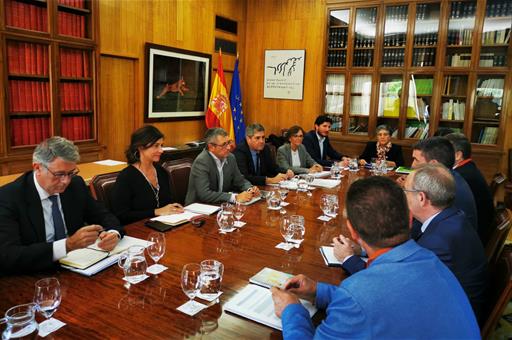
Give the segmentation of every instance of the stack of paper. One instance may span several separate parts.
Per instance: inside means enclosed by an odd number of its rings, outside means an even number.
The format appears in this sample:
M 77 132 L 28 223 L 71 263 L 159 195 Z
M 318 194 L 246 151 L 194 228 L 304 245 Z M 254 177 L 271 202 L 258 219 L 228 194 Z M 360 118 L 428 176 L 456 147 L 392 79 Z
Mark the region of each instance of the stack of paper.
M 337 267 L 341 267 L 342 263 L 342 262 L 337 259 L 334 255 L 334 247 L 328 246 L 324 246 L 320 247 L 320 252 L 323 258 L 326 265 L 328 266 Z
M 59 260 L 61 266 L 72 271 L 88 276 L 93 275 L 115 263 L 116 263 L 120 253 L 126 251 L 129 247 L 137 245 L 139 246 L 146 247 L 152 242 L 128 236 L 124 236 L 113 250 L 109 252 L 100 249 L 97 245 L 98 241 L 93 245 L 86 248 L 79 249 L 69 252 L 66 257 Z
M 210 205 L 198 203 L 194 203 L 184 207 L 184 212 L 179 214 L 165 215 L 155 217 L 150 220 L 153 221 L 157 221 L 168 225 L 175 226 L 189 221 L 193 218 L 200 215 L 210 215 L 221 209 L 217 206 Z
M 322 172 L 311 173 L 311 175 L 312 175 L 316 178 L 320 178 L 330 176 L 330 171 L 320 171 Z
M 281 319 L 276 316 L 273 302 L 270 290 L 257 285 L 249 284 L 243 290 L 238 293 L 229 301 L 224 306 L 225 310 L 242 316 L 255 321 L 279 330 L 282 330 L 282 324 Z M 317 310 L 310 302 L 304 300 L 300 300 L 301 302 L 308 311 L 310 316 L 313 316 Z
M 325 179 L 321 179 L 315 178 L 313 182 L 310 184 L 313 186 L 319 187 L 326 188 L 330 189 L 335 187 L 341 183 L 341 181 L 339 180 Z

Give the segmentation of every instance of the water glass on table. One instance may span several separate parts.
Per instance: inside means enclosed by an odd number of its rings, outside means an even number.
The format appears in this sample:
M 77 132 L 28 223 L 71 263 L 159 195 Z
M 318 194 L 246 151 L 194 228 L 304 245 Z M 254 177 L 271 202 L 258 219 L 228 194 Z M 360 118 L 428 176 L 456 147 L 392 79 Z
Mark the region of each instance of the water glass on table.
M 209 300 L 215 298 L 218 294 L 220 292 L 222 279 L 224 270 L 224 265 L 220 261 L 209 259 L 201 262 L 200 266 L 201 272 L 201 279 L 200 292 L 205 298 Z
M 217 215 L 217 222 L 219 229 L 220 233 L 225 233 L 233 231 L 235 228 L 234 223 L 235 225 L 234 210 L 232 206 L 229 208 L 227 208 L 219 211 Z
M 284 201 L 286 198 L 289 191 L 286 181 L 282 181 L 279 183 L 279 187 L 278 192 L 280 196 L 281 201 Z
M 358 162 L 357 158 L 351 158 L 349 161 L 349 171 L 354 172 L 360 171 L 359 170 Z
M 164 256 L 166 249 L 166 245 L 165 234 L 160 232 L 151 232 L 149 235 L 147 240 L 152 243 L 147 248 L 148 255 L 152 258 L 155 263 L 156 265 L 160 259 Z
M 45 278 L 38 280 L 35 284 L 34 303 L 36 303 L 38 311 L 47 319 L 51 318 L 52 316 L 58 308 L 61 302 L 61 291 L 60 284 L 57 278 Z
M 118 266 L 123 269 L 126 281 L 130 284 L 135 284 L 140 282 L 146 278 L 147 263 L 144 254 L 144 247 L 140 246 L 130 246 L 128 250 L 121 255 L 118 260 Z
M 235 226 L 238 227 L 240 227 L 242 222 L 240 221 L 242 217 L 243 217 L 246 210 L 246 206 L 240 202 L 236 202 L 235 206 L 234 207 L 234 216 L 236 220 Z
M 297 249 L 304 240 L 305 230 L 305 220 L 303 216 L 299 215 L 293 215 L 289 217 L 288 230 L 289 228 L 289 238 L 288 242 L 293 243 Z
M 201 282 L 201 266 L 196 263 L 188 263 L 190 264 L 185 264 L 182 270 L 181 275 L 181 286 L 184 293 L 186 294 L 190 301 L 194 300 L 197 294 L 200 290 Z

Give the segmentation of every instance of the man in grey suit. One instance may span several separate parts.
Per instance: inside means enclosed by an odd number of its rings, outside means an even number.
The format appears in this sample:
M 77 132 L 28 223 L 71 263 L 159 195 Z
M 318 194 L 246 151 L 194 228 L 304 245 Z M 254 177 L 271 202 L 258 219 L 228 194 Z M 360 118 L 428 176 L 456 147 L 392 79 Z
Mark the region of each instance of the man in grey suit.
M 212 128 L 206 131 L 205 137 L 206 147 L 197 157 L 193 163 L 189 180 L 188 189 L 185 201 L 186 205 L 196 202 L 212 203 L 231 202 L 246 202 L 260 195 L 259 189 L 244 178 L 237 165 L 235 157 L 230 152 L 231 146 L 231 142 L 228 135 L 224 129 L 220 128 Z

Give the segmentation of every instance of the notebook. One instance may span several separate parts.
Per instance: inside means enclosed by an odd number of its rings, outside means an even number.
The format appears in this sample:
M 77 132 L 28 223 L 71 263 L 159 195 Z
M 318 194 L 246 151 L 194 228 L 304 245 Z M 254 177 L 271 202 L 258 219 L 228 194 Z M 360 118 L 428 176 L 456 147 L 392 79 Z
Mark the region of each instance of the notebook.
M 265 267 L 256 274 L 249 279 L 249 282 L 259 285 L 266 288 L 270 288 L 276 286 L 282 288 L 284 284 L 289 278 L 293 277 L 293 275 L 279 271 L 266 267 Z

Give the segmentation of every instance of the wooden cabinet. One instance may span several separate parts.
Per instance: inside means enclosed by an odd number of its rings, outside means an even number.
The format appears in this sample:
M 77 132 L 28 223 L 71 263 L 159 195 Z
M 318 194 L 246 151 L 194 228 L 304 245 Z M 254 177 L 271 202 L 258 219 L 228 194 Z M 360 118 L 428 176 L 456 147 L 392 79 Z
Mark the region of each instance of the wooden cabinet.
M 390 126 L 395 142 L 404 145 L 411 145 L 419 139 L 426 138 L 442 127 L 461 132 L 468 136 L 477 152 L 502 152 L 507 112 L 511 111 L 512 67 L 512 51 L 510 39 L 512 24 L 512 2 L 506 0 L 458 1 L 370 1 L 363 2 L 329 1 L 327 8 L 327 33 L 325 75 L 325 99 L 324 112 L 332 117 L 334 124 L 333 138 L 347 142 L 364 142 L 375 137 L 375 128 L 382 123 Z
M 0 118 L 3 122 L 0 145 L 5 156 L 0 162 L 7 162 L 6 157 L 26 154 L 29 161 L 33 146 L 52 135 L 61 135 L 91 149 L 97 143 L 96 122 L 97 114 L 95 97 L 96 63 L 96 43 L 94 26 L 95 2 L 87 0 L 5 0 L 1 2 L 3 19 L 0 27 L 2 69 L 2 88 L 5 88 Z M 18 160 L 25 159 L 21 155 Z

